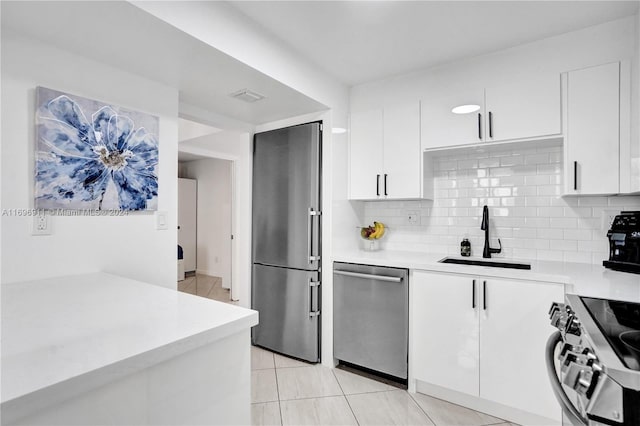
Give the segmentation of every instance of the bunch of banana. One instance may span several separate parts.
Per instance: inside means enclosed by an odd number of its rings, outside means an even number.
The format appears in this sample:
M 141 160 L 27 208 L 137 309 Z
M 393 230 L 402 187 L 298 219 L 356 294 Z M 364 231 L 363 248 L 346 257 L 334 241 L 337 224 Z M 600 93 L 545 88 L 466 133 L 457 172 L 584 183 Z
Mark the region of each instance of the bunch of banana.
M 384 235 L 385 231 L 385 226 L 382 222 L 374 222 L 373 226 L 363 227 L 361 229 L 361 237 L 367 239 L 371 240 L 376 239 L 380 239 Z

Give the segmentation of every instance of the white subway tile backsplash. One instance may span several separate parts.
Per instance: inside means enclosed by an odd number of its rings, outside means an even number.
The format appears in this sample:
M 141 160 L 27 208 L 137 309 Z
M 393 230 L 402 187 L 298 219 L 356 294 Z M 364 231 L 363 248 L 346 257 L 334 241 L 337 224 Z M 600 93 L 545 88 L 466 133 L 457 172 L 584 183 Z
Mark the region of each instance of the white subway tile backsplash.
M 492 246 L 498 245 L 494 238 L 501 238 L 504 253 L 493 256 L 531 260 L 542 259 L 599 264 L 608 257 L 608 243 L 601 219 L 604 210 L 640 210 L 640 196 L 581 196 L 561 197 L 563 189 L 562 146 L 524 149 L 504 148 L 498 151 L 490 150 L 480 153 L 453 153 L 434 159 L 434 201 L 380 201 L 364 202 L 364 223 L 380 220 L 390 227 L 382 243 L 384 249 L 438 253 L 459 254 L 460 241 L 466 236 L 471 241 L 473 254 L 481 255 L 485 234 L 480 229 L 483 204 L 490 207 Z M 419 222 L 410 226 L 406 221 L 407 211 L 418 212 Z
M 500 165 L 500 158 L 494 158 L 486 157 L 488 158 L 483 158 L 478 161 L 478 167 L 480 168 L 484 168 L 499 167 Z
M 526 176 L 524 180 L 525 180 L 525 185 L 535 185 L 533 186 L 542 185 L 549 185 L 550 183 L 550 176 L 548 175 L 542 174 L 540 175 L 536 175 Z
M 524 197 L 525 205 L 528 206 L 550 206 L 551 204 L 551 197 Z
M 564 234 L 563 234 L 562 230 L 546 228 L 537 228 L 536 231 L 536 236 L 539 238 L 543 238 L 549 240 L 560 240 L 564 238 Z
M 500 158 L 500 166 L 515 166 L 524 164 L 524 156 L 519 154 L 515 154 L 513 155 L 507 156 Z
M 539 153 L 527 155 L 525 157 L 525 164 L 547 164 L 549 163 L 550 153 L 546 153 L 542 152 L 544 153 Z
M 592 231 L 588 229 L 563 229 L 563 235 L 564 239 L 569 240 L 576 240 L 587 241 L 592 240 Z M 597 236 L 601 237 L 600 232 Z
M 563 217 L 565 216 L 565 212 L 563 207 L 538 207 L 537 210 L 537 214 L 538 216 L 559 217 Z
M 577 219 L 575 218 L 561 218 L 553 217 L 549 219 L 550 221 L 550 227 L 553 228 L 561 228 L 565 229 L 570 228 L 576 228 L 577 226 Z
M 514 238 L 523 239 L 523 240 L 528 239 L 536 238 L 537 236 L 537 231 L 536 229 L 528 228 L 520 228 L 514 227 L 513 229 L 512 227 L 513 236 Z

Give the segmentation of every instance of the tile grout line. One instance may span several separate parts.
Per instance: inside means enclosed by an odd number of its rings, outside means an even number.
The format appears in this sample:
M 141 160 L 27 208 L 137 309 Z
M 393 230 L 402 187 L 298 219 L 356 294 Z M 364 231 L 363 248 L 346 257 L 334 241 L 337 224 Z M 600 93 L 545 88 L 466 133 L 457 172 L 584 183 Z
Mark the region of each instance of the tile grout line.
M 406 392 L 409 396 L 411 399 L 426 416 L 431 423 L 436 426 L 437 426 L 436 422 L 432 419 L 426 411 L 418 402 L 411 393 L 407 389 Z
M 278 406 L 280 417 L 280 425 L 283 426 L 284 424 L 282 410 L 282 406 L 280 398 L 279 387 L 277 369 L 275 363 L 275 357 L 273 353 L 271 353 L 272 359 L 273 357 L 274 372 L 276 384 L 277 397 L 278 401 Z
M 360 426 L 360 423 L 354 411 L 340 382 L 338 378 L 335 373 L 335 367 L 331 369 L 332 374 L 334 377 L 343 395 L 342 395 L 345 399 L 350 410 L 355 420 L 357 425 Z

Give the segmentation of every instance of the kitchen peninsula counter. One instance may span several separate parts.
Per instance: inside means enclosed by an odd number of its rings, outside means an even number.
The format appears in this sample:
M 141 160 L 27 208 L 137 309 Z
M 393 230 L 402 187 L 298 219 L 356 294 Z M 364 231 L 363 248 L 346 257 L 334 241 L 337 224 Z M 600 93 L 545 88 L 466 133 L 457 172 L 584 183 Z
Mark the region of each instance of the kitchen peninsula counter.
M 91 423 L 134 424 L 198 423 L 233 424 L 249 422 L 250 386 L 250 328 L 258 322 L 258 312 L 105 273 L 95 273 L 2 285 L 2 424 L 26 423 L 73 424 Z
M 554 261 L 510 259 L 495 256 L 490 260 L 499 261 L 528 263 L 532 266 L 530 270 L 439 263 L 438 261 L 446 257 L 463 258 L 442 253 L 425 253 L 381 250 L 375 251 L 352 250 L 337 252 L 332 256 L 334 261 L 394 267 L 450 273 L 487 276 L 501 278 L 548 282 L 566 284 L 566 293 L 574 293 L 586 296 L 640 302 L 640 275 L 611 270 L 599 265 Z M 473 256 L 462 259 L 482 260 L 481 257 Z

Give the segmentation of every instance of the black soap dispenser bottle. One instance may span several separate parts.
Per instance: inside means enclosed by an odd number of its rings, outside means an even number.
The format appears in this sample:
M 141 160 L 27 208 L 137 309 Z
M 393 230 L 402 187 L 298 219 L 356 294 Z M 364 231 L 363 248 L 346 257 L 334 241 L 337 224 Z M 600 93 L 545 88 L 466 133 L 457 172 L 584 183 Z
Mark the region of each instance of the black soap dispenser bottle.
M 466 257 L 470 257 L 471 255 L 471 244 L 468 238 L 464 238 L 461 243 L 460 246 L 460 252 L 461 256 Z

